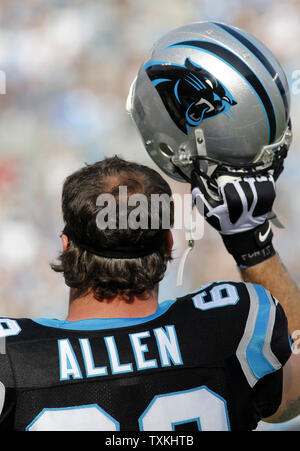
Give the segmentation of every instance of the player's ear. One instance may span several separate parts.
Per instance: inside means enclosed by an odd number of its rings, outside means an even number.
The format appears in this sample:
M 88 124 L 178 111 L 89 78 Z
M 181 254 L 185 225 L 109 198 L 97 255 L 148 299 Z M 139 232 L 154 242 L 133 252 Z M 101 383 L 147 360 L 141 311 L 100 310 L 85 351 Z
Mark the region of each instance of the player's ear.
M 173 237 L 172 231 L 171 230 L 167 230 L 169 231 L 167 232 L 165 238 L 165 242 L 168 248 L 168 249 L 172 250 L 174 242 Z
M 69 241 L 68 236 L 64 234 L 62 234 L 61 237 L 63 249 L 63 251 L 66 251 L 68 247 Z

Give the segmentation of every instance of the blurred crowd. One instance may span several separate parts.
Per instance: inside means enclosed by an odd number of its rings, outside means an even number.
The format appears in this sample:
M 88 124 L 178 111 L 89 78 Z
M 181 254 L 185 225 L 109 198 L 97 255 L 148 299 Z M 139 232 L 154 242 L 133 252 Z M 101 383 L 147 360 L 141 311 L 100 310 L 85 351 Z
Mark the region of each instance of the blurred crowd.
M 0 4 L 0 69 L 5 76 L 6 93 L 0 94 L 0 294 L 3 315 L 37 317 L 42 316 L 63 317 L 67 311 L 68 292 L 61 277 L 50 269 L 49 262 L 54 261 L 61 248 L 59 237 L 63 225 L 60 206 L 61 189 L 64 178 L 86 162 L 91 163 L 108 156 L 116 154 L 153 166 L 125 110 L 126 97 L 131 82 L 154 41 L 171 29 L 190 22 L 205 20 L 218 20 L 246 29 L 265 42 L 280 60 L 288 76 L 291 87 L 295 137 L 286 165 L 286 169 L 278 184 L 277 213 L 286 227 L 285 231 L 275 230 L 276 246 L 296 280 L 300 283 L 298 264 L 300 248 L 297 232 L 300 221 L 300 210 L 295 202 L 300 186 L 297 182 L 300 155 L 299 151 L 300 139 L 297 123 L 297 114 L 300 107 L 300 96 L 294 86 L 296 82 L 293 75 L 298 68 L 300 51 L 300 0 L 164 0 L 75 0 L 71 2 L 60 0 L 29 0 L 22 2 L 15 0 L 2 0 Z M 179 258 L 186 245 L 183 232 L 175 231 L 175 258 L 161 287 L 160 299 L 169 298 L 215 279 L 237 279 L 239 276 L 231 257 L 227 255 L 217 234 L 206 226 L 204 238 L 196 243 L 196 248 L 189 257 L 183 286 L 179 288 L 174 284 Z M 189 186 L 168 180 L 176 192 L 188 192 Z
M 300 62 L 300 0 L 110 0 L 25 0 L 1 0 L 0 11 L 0 112 L 0 279 L 1 316 L 64 317 L 68 304 L 68 291 L 61 276 L 50 270 L 49 262 L 54 261 L 61 249 L 59 236 L 63 226 L 60 204 L 61 189 L 65 176 L 84 165 L 115 154 L 153 166 L 125 110 L 125 103 L 130 84 L 153 42 L 171 29 L 194 21 L 217 20 L 241 27 L 257 36 L 272 50 L 282 63 L 290 82 L 294 128 L 294 141 L 277 189 L 278 195 L 275 209 L 287 229 L 274 231 L 276 246 L 295 280 L 300 284 L 300 272 L 299 268 L 300 242 L 298 235 L 300 220 L 299 196 L 300 136 L 297 120 L 300 110 L 300 87 L 296 77 Z M 175 231 L 175 258 L 161 287 L 160 300 L 173 297 L 213 280 L 237 280 L 239 276 L 232 259 L 224 250 L 219 236 L 206 225 L 204 238 L 196 243 L 196 248 L 189 256 L 182 287 L 176 287 L 175 281 L 179 258 L 186 244 L 183 232 Z M 168 180 L 176 192 L 188 193 L 189 186 Z

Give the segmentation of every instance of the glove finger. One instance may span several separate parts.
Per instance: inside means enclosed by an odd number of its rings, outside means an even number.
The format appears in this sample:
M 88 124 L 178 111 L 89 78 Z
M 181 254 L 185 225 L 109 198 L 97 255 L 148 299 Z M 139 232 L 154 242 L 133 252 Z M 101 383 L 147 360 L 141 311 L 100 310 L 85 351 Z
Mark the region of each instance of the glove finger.
M 212 208 L 201 191 L 200 191 L 198 187 L 197 187 L 192 190 L 193 199 L 193 203 L 197 208 L 200 214 L 205 217 L 206 221 L 214 228 L 219 231 L 221 231 L 221 225 L 219 220 L 217 216 L 212 213 Z
M 200 192 L 205 200 L 206 201 L 206 205 L 212 208 L 214 208 L 219 205 L 223 202 L 217 195 L 210 190 L 205 179 L 199 175 L 196 171 L 192 171 L 191 176 L 191 181 L 192 195 L 195 191 L 196 193 Z
M 255 207 L 253 211 L 253 216 L 256 217 L 261 216 L 266 214 L 272 210 L 276 195 L 274 183 L 271 181 L 264 181 L 260 182 L 254 181 L 254 188 L 257 194 L 257 202 Z
M 227 205 L 228 212 L 230 221 L 233 224 L 235 224 L 241 216 L 245 207 L 245 202 L 247 202 L 245 196 L 241 196 L 239 192 L 240 191 L 239 186 L 240 181 L 233 181 L 235 182 L 228 183 L 221 188 L 222 195 Z
M 195 205 L 201 215 L 206 217 L 206 216 L 209 212 L 211 210 L 211 206 L 210 205 L 207 201 L 204 195 L 197 186 L 192 191 L 192 197 L 193 205 Z
M 227 205 L 231 222 L 235 224 L 242 214 L 243 210 L 250 211 L 253 206 L 253 202 L 255 201 L 255 205 L 252 213 L 254 217 L 263 216 L 272 210 L 273 204 L 276 196 L 275 189 L 275 183 L 271 173 L 267 176 L 260 176 L 255 178 L 251 177 L 229 183 L 223 186 L 223 194 L 226 200 Z
M 240 182 L 240 186 L 242 190 L 245 195 L 247 203 L 247 209 L 249 212 L 253 204 L 254 198 L 254 194 L 250 184 L 248 180 L 246 179 L 245 179 Z
M 215 215 L 211 215 L 207 217 L 206 216 L 206 221 L 215 229 L 220 232 L 221 230 L 221 226 L 219 218 Z

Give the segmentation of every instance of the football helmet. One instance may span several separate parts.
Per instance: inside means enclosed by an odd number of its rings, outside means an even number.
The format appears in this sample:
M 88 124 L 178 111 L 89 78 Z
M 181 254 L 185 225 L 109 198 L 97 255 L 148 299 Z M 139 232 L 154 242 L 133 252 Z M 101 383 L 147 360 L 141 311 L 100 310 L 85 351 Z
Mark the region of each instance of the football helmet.
M 276 181 L 283 168 L 283 163 L 292 139 L 290 116 L 290 97 L 288 83 L 283 69 L 273 54 L 260 41 L 250 34 L 237 28 L 220 23 L 204 22 L 196 22 L 176 29 L 168 33 L 156 42 L 148 58 L 142 65 L 130 89 L 127 101 L 127 110 L 132 117 L 140 133 L 146 149 L 150 156 L 167 175 L 180 182 L 190 182 L 191 172 L 195 169 L 208 180 L 212 187 L 217 188 L 215 182 L 220 175 L 254 176 L 271 170 Z

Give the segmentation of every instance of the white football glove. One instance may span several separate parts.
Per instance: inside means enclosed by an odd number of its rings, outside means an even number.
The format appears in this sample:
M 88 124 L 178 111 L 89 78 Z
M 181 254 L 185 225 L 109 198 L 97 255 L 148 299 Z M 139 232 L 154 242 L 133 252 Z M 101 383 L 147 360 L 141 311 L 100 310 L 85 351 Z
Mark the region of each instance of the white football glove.
M 239 266 L 251 266 L 265 260 L 275 254 L 272 244 L 273 234 L 268 220 L 268 216 L 272 210 L 273 204 L 276 196 L 274 179 L 271 174 L 254 177 L 240 177 L 222 176 L 218 178 L 218 192 L 210 188 L 206 179 L 194 171 L 191 180 L 193 201 L 210 225 L 220 232 L 227 250 L 231 253 Z
M 272 175 L 264 176 L 241 178 L 237 179 L 229 176 L 222 176 L 217 180 L 219 188 L 219 196 L 209 188 L 205 179 L 194 172 L 192 183 L 192 192 L 193 200 L 199 208 L 202 202 L 204 205 L 204 214 L 206 221 L 215 228 L 222 234 L 229 235 L 248 231 L 257 227 L 265 223 L 268 213 L 272 211 L 273 204 L 275 199 L 275 183 Z

